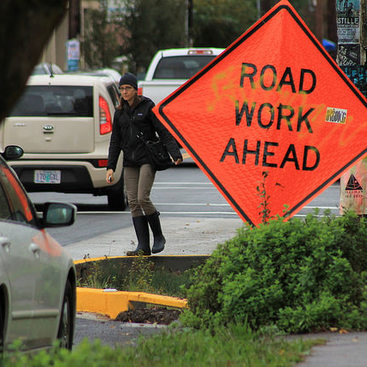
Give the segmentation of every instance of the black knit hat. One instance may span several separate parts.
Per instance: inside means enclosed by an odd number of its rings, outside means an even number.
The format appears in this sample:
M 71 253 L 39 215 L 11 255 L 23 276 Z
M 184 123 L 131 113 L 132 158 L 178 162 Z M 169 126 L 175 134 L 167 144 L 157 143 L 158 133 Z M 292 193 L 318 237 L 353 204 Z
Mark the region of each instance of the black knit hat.
M 135 89 L 137 90 L 137 79 L 135 75 L 131 73 L 127 72 L 121 77 L 119 82 L 119 86 L 127 84 L 127 85 L 131 85 Z

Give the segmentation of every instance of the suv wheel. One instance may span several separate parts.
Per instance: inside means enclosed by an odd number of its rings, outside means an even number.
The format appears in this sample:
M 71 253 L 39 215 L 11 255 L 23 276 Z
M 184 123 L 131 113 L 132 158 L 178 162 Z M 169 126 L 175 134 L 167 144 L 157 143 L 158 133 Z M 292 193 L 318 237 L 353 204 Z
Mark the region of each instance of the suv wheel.
M 67 281 L 63 301 L 60 318 L 59 328 L 57 337 L 60 343 L 60 347 L 65 348 L 71 350 L 73 343 L 73 328 L 74 330 L 73 322 L 74 324 L 73 316 L 74 312 L 73 305 L 73 294 L 72 287 L 69 281 Z
M 122 211 L 126 209 L 126 203 L 124 191 L 123 189 L 118 191 L 109 193 L 107 196 L 108 200 L 108 207 L 112 210 L 117 210 Z
M 114 210 L 121 211 L 125 210 L 127 206 L 127 201 L 124 189 L 124 181 L 123 172 L 117 184 L 112 187 L 106 192 L 108 201 L 108 206 L 110 210 Z

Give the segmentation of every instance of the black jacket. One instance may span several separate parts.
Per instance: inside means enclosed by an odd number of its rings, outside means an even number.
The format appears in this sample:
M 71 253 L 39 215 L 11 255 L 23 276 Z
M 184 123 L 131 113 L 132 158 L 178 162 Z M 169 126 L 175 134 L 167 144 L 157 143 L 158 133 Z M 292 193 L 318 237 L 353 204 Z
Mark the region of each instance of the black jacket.
M 166 145 L 168 151 L 174 161 L 182 157 L 178 146 L 175 140 L 165 127 L 159 121 L 152 111 L 155 103 L 147 97 L 141 96 L 136 104 L 131 108 L 125 101 L 121 110 L 116 110 L 114 115 L 112 133 L 110 141 L 108 161 L 107 169 L 111 169 L 115 170 L 116 166 L 121 150 L 123 151 L 123 166 L 140 166 L 149 162 L 144 143 L 137 135 L 142 132 L 146 140 L 156 140 L 157 133 L 162 142 Z

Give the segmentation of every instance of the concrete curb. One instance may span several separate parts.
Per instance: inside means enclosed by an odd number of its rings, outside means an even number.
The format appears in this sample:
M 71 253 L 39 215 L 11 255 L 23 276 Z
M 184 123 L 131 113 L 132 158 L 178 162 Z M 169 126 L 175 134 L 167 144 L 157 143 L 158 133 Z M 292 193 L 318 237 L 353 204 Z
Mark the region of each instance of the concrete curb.
M 112 289 L 101 289 L 83 288 L 77 287 L 77 312 L 88 312 L 97 313 L 109 316 L 110 318 L 115 319 L 118 315 L 120 313 L 134 308 L 132 302 L 138 302 L 162 305 L 165 306 L 181 308 L 187 308 L 187 300 L 173 297 L 163 296 L 141 292 L 131 292 L 119 291 Z
M 116 289 L 101 289 L 77 287 L 77 312 L 88 312 L 106 315 L 112 319 L 115 319 L 119 313 L 135 308 L 133 302 L 146 303 L 179 308 L 188 308 L 187 300 L 174 297 L 158 295 L 142 292 L 117 291 Z M 124 258 L 126 257 L 102 257 L 100 258 L 85 259 L 73 261 L 76 265 L 104 260 Z

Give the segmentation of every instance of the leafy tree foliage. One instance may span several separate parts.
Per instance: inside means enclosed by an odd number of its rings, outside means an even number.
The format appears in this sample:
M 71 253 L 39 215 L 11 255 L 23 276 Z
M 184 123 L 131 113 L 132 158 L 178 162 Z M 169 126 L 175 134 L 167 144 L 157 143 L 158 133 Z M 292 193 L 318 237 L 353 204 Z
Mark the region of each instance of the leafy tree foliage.
M 107 0 L 100 0 L 100 9 L 88 9 L 85 19 L 86 27 L 84 41 L 82 45 L 85 61 L 87 68 L 95 68 L 110 67 L 114 58 L 119 55 L 119 47 L 118 40 L 116 36 L 115 25 L 115 17 L 109 17 L 108 10 Z
M 194 0 L 193 31 L 194 46 L 226 47 L 237 38 L 250 26 L 257 20 L 257 11 L 256 0 L 247 1 L 239 0 Z
M 151 59 L 157 50 L 167 48 L 194 46 L 201 47 L 226 47 L 251 26 L 260 17 L 279 1 L 277 0 L 192 0 L 192 19 L 189 15 L 189 0 L 116 0 L 115 4 L 119 7 L 113 14 L 107 12 L 107 0 L 100 0 L 101 10 L 90 10 L 85 22 L 90 24 L 85 37 L 84 50 L 86 63 L 90 67 L 109 66 L 115 56 L 124 55 L 128 57 L 130 70 L 134 72 L 145 71 Z M 315 9 L 309 0 L 293 0 L 292 4 L 300 14 L 310 28 L 314 31 L 315 25 Z M 189 29 L 189 18 L 191 20 Z M 331 2 L 336 0 L 327 0 Z
M 226 47 L 248 29 L 261 16 L 262 16 L 276 4 L 280 0 L 251 0 L 247 1 L 239 0 L 193 0 L 194 6 L 193 24 L 194 46 L 207 46 Z M 317 9 L 310 0 L 292 0 L 291 3 L 309 27 L 315 34 L 315 17 Z M 335 30 L 332 23 L 335 23 L 335 15 L 332 11 L 335 7 L 335 0 L 327 0 L 327 6 L 325 6 L 325 12 L 327 9 L 327 17 L 325 17 L 324 32 L 329 39 L 335 40 Z
M 132 65 L 131 69 L 138 72 L 147 67 L 151 59 L 157 50 L 167 48 L 181 47 L 185 46 L 185 20 L 186 14 L 185 1 L 179 0 L 121 0 L 123 3 L 122 20 L 125 30 L 125 39 L 122 48 L 123 53 L 130 58 Z

